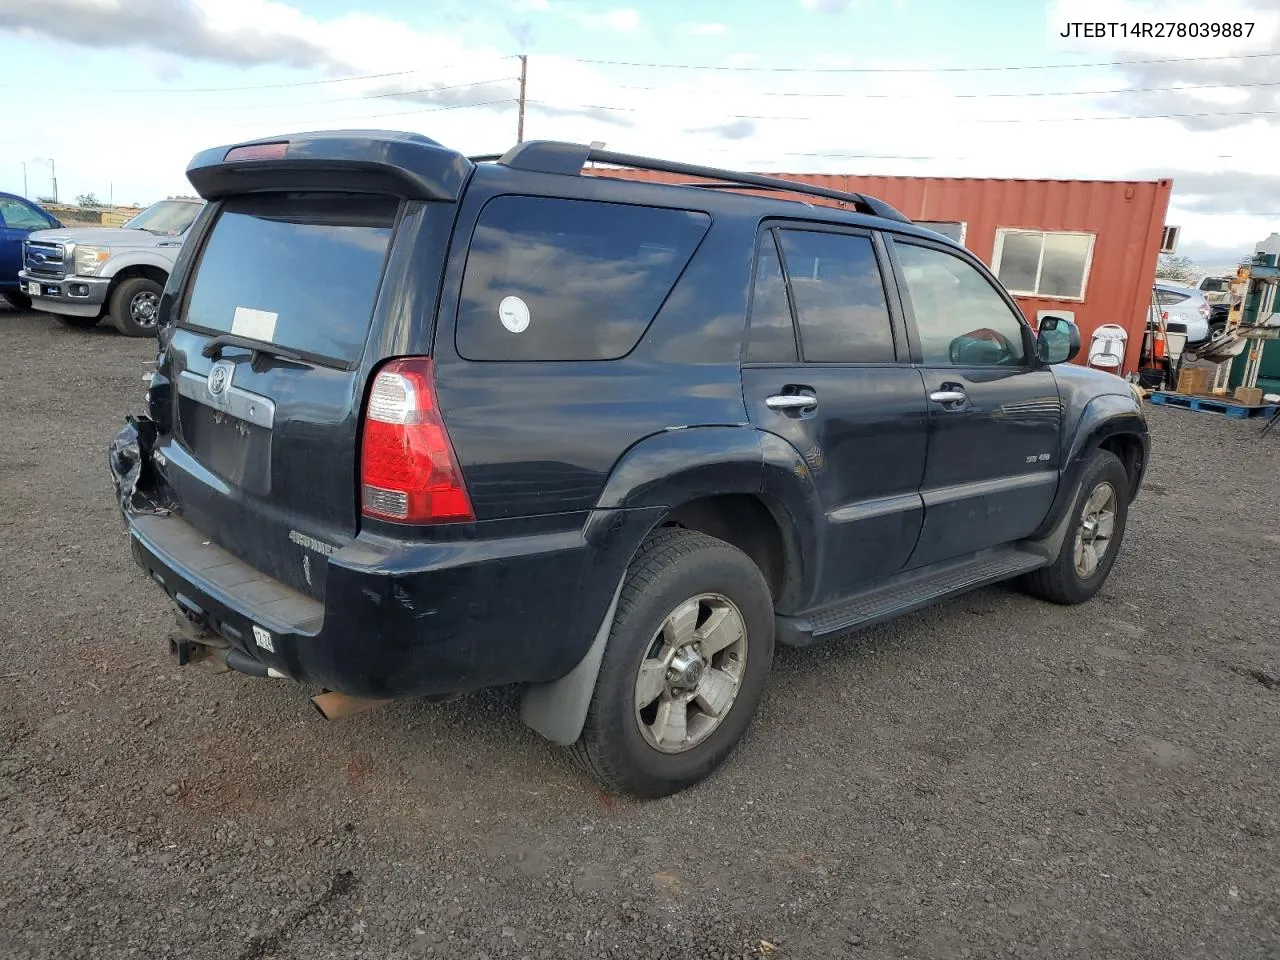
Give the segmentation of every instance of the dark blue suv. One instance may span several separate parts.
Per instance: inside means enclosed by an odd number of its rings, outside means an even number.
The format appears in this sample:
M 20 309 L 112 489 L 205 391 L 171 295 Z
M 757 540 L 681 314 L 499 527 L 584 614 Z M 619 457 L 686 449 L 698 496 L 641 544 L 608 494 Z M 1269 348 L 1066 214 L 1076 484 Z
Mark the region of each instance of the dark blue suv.
M 31 300 L 22 289 L 18 274 L 22 266 L 22 245 L 26 237 L 33 231 L 62 227 L 61 222 L 36 205 L 16 195 L 0 192 L 0 295 L 12 305 L 20 309 L 30 308 Z
M 1080 347 L 1069 322 L 1048 317 L 1035 332 L 985 266 L 964 249 L 871 197 L 558 143 L 524 143 L 501 157 L 467 158 L 419 135 L 323 132 L 213 149 L 194 158 L 187 175 L 207 204 L 162 295 L 159 367 L 150 385 L 148 416 L 132 418 L 109 452 L 135 559 L 176 604 L 183 629 L 170 641 L 181 661 L 210 655 L 243 672 L 322 685 L 317 704 L 330 716 L 399 696 L 447 696 L 492 685 L 521 684 L 523 719 L 567 746 L 609 787 L 647 796 L 669 793 L 707 776 L 741 738 L 763 693 L 775 646 L 828 639 L 994 581 L 1016 578 L 1033 594 L 1063 604 L 1089 600 L 1111 571 L 1147 460 L 1148 434 L 1139 403 L 1123 379 L 1065 363 Z M 690 182 L 678 187 L 610 178 L 609 165 L 677 172 Z

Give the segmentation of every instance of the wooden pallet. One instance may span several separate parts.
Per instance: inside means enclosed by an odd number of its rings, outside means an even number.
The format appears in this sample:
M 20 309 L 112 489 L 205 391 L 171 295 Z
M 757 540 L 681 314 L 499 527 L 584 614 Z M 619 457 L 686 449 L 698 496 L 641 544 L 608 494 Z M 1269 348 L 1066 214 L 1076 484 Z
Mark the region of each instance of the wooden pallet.
M 1234 419 L 1246 419 L 1255 417 L 1274 418 L 1280 410 L 1280 405 L 1266 404 L 1251 406 L 1220 398 L 1174 393 L 1166 391 L 1154 391 L 1149 398 L 1150 402 L 1160 405 L 1174 406 L 1199 412 L 1219 413 Z

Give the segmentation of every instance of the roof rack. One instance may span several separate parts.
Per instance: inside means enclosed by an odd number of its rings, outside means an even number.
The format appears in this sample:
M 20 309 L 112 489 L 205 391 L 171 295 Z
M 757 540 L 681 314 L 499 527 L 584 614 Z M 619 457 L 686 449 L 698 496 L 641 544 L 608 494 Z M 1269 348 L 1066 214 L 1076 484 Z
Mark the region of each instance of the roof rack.
M 580 175 L 585 164 L 593 162 L 621 167 L 671 173 L 714 181 L 706 184 L 684 184 L 715 189 L 735 189 L 743 187 L 763 190 L 793 193 L 824 198 L 851 205 L 857 212 L 908 223 L 909 219 L 891 206 L 875 198 L 852 192 L 842 191 L 786 179 L 614 152 L 590 146 L 556 141 L 529 141 L 517 145 L 499 157 L 486 156 L 470 158 L 476 163 L 494 160 L 506 166 L 526 171 L 567 175 Z

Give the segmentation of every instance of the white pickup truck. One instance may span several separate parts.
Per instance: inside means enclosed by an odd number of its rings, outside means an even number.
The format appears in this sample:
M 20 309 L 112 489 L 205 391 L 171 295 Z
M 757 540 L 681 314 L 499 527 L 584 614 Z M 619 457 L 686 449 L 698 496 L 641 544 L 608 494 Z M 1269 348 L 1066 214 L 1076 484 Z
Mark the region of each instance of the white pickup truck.
M 22 292 L 31 298 L 33 308 L 54 314 L 65 324 L 79 329 L 94 326 L 108 313 L 116 329 L 129 336 L 154 336 L 160 296 L 188 231 L 205 204 L 198 200 L 171 199 L 157 202 L 120 227 L 61 228 L 32 232 L 24 243 L 19 279 Z

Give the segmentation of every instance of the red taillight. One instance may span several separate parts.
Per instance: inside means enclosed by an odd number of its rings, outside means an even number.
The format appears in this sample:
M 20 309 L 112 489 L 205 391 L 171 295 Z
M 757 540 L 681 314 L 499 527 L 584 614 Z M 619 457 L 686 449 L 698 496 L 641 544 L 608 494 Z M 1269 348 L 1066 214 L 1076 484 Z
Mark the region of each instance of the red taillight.
M 380 368 L 374 379 L 366 405 L 362 441 L 361 486 L 362 511 L 365 516 L 405 523 L 424 523 L 474 520 L 471 504 L 436 399 L 430 358 L 397 359 Z
M 288 142 L 273 142 L 275 143 L 257 144 L 237 147 L 230 149 L 224 157 L 224 162 L 269 159 L 277 159 L 285 156 L 289 146 Z

